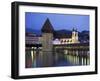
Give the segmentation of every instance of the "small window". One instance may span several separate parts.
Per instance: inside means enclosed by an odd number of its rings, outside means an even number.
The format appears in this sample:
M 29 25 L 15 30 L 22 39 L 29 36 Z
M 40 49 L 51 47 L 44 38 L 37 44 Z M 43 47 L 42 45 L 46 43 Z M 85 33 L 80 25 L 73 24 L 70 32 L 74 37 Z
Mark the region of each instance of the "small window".
M 69 40 L 66 41 L 69 42 Z
M 66 42 L 66 41 L 67 40 L 63 41 Z
M 63 43 L 63 40 L 61 40 L 61 43 Z

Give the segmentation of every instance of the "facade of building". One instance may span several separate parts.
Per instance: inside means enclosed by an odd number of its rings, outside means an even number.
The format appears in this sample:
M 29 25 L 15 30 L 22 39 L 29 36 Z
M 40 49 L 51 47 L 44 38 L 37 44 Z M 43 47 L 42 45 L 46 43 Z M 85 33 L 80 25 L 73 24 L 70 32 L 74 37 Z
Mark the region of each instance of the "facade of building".
M 25 40 L 26 42 L 26 44 L 42 44 L 42 37 L 30 36 L 26 36 Z
M 72 34 L 70 38 L 65 37 L 63 38 L 56 39 L 58 38 L 56 38 L 53 40 L 53 44 L 67 44 L 80 43 L 78 39 L 78 34 L 77 30 L 73 29 L 72 32 Z

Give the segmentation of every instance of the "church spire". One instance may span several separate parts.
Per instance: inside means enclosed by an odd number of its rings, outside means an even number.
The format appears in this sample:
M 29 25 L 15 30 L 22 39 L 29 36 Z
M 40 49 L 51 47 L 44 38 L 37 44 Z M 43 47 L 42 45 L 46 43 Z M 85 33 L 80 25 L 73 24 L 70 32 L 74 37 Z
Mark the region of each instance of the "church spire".
M 76 29 L 74 28 L 71 30 L 77 32 L 77 27 Z
M 72 31 L 75 31 L 75 28 L 73 28 Z

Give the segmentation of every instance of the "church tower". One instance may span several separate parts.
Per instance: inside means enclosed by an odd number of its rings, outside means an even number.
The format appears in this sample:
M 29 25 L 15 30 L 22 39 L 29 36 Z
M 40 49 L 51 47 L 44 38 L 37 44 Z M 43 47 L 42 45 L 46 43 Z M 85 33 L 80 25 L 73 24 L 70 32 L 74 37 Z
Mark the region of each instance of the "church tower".
M 73 27 L 72 36 L 72 43 L 79 43 L 78 38 L 78 33 L 77 29 L 74 29 Z
M 44 62 L 44 66 L 48 66 L 52 65 L 53 51 L 53 32 L 54 30 L 52 25 L 49 20 L 50 19 L 47 19 L 44 24 L 41 30 L 42 32 L 42 48 L 44 61 L 43 64 Z

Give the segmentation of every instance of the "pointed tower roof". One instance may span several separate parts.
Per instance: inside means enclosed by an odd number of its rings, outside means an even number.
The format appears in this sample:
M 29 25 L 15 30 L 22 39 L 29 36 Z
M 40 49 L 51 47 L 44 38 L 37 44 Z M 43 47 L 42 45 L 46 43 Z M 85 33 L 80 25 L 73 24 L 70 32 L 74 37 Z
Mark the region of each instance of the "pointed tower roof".
M 77 27 L 76 29 L 74 28 L 71 30 L 77 32 Z
M 74 27 L 72 30 L 73 31 L 75 31 Z
M 49 33 L 53 33 L 54 30 L 53 27 L 48 18 L 47 19 L 44 24 L 41 30 L 42 32 Z

